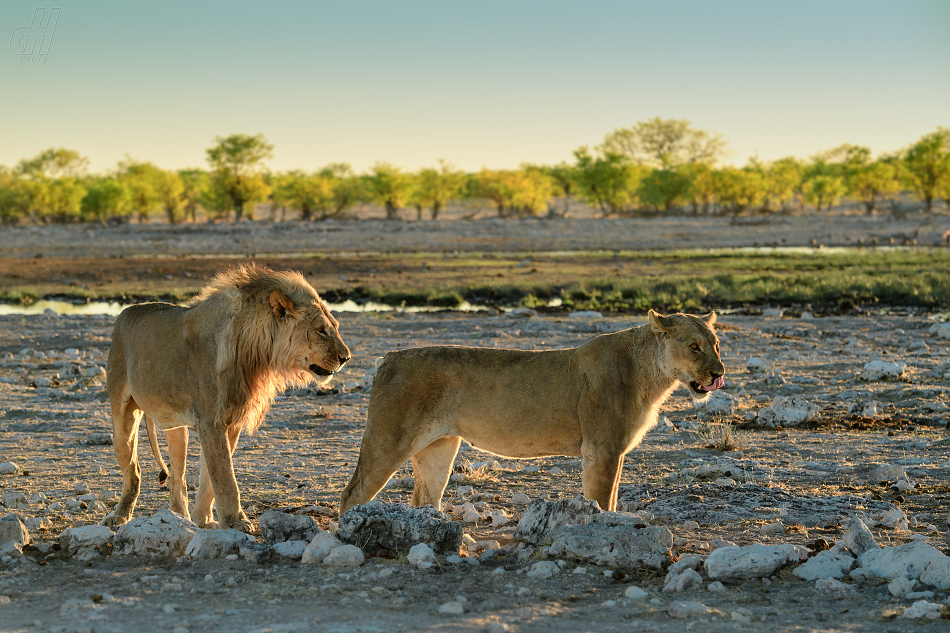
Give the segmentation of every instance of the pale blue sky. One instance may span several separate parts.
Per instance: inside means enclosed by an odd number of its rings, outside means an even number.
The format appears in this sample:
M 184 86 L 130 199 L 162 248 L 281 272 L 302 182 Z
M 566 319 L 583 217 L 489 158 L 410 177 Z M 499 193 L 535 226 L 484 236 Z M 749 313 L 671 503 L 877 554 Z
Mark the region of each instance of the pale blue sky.
M 205 165 L 205 150 L 215 135 L 263 133 L 275 146 L 272 169 L 311 168 L 342 160 L 361 170 L 382 159 L 413 170 L 444 158 L 464 169 L 516 167 L 520 162 L 553 163 L 571 159 L 572 149 L 599 143 L 607 132 L 655 116 L 690 119 L 696 127 L 720 132 L 729 140 L 733 163 L 742 164 L 756 152 L 764 161 L 790 155 L 804 157 L 845 142 L 867 145 L 877 152 L 895 151 L 940 125 L 950 126 L 950 2 L 942 0 L 653 1 L 516 1 L 428 2 L 407 0 L 283 2 L 61 2 L 56 5 L 8 0 L 0 4 L 0 87 L 0 164 L 11 165 L 52 145 L 74 148 L 90 158 L 93 171 L 108 170 L 127 154 L 169 168 Z M 9 41 L 17 27 L 30 25 L 36 6 L 62 6 L 46 63 L 23 64 Z

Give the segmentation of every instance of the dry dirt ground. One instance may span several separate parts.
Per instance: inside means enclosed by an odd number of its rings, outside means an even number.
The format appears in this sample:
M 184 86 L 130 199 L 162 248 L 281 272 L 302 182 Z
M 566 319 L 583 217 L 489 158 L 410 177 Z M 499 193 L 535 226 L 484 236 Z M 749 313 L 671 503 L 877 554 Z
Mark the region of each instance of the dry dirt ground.
M 839 539 L 850 515 L 862 515 L 872 523 L 882 508 L 899 508 L 908 520 L 907 530 L 873 526 L 879 544 L 894 545 L 919 537 L 946 553 L 950 383 L 949 341 L 928 333 L 932 320 L 915 316 L 828 317 L 811 320 L 722 315 L 720 333 L 733 412 L 719 417 L 731 423 L 738 451 L 716 450 L 716 429 L 680 388 L 663 409 L 663 421 L 626 460 L 621 487 L 623 509 L 644 509 L 675 535 L 674 555 L 709 553 L 711 541 L 808 544 Z M 85 563 L 27 547 L 32 563 L 0 563 L 0 631 L 273 631 L 486 631 L 605 631 L 945 631 L 946 621 L 922 622 L 895 619 L 911 601 L 892 597 L 885 585 L 855 585 L 853 594 L 823 594 L 785 569 L 770 579 L 729 583 L 721 594 L 702 587 L 679 594 L 662 593 L 664 573 L 600 568 L 567 560 L 565 571 L 549 580 L 527 578 L 526 570 L 541 557 L 504 556 L 477 565 L 446 563 L 423 572 L 400 560 L 370 558 L 359 568 L 342 570 L 293 562 L 199 561 L 107 556 Z M 357 456 L 369 395 L 355 386 L 385 351 L 431 343 L 538 349 L 575 346 L 596 335 L 643 324 L 644 318 L 545 316 L 518 318 L 492 313 L 341 314 L 341 333 L 353 352 L 353 361 L 336 381 L 337 392 L 298 390 L 279 397 L 259 434 L 241 439 L 234 461 L 247 512 L 253 519 L 268 509 L 304 510 L 328 528 Z M 22 493 L 30 503 L 18 509 L 36 542 L 54 542 L 64 528 L 99 522 L 122 485 L 107 434 L 110 430 L 103 376 L 113 318 L 45 315 L 0 317 L 0 462 L 16 461 L 22 472 L 0 477 L 0 494 Z M 675 248 L 688 221 L 614 227 L 571 220 L 512 222 L 505 231 L 477 223 L 407 223 L 394 233 L 388 223 L 340 223 L 293 229 L 293 224 L 189 227 L 127 227 L 71 232 L 61 227 L 0 231 L 0 249 L 8 257 L 182 255 L 182 267 L 203 255 L 362 249 L 382 234 L 377 250 L 456 250 L 473 243 L 472 249 Z M 510 503 L 515 493 L 547 499 L 571 498 L 580 492 L 579 459 L 506 460 L 470 449 L 461 451 L 445 502 L 459 505 L 459 487 L 469 486 L 488 510 L 505 510 L 513 523 L 494 529 L 486 521 L 463 526 L 477 540 L 493 538 L 506 546 L 524 507 Z M 734 238 L 727 222 L 710 222 L 692 246 L 729 246 L 774 243 L 805 245 L 823 235 L 863 237 L 913 230 L 918 221 L 899 226 L 856 217 L 852 223 L 783 223 Z M 799 395 L 820 408 L 819 418 L 799 428 L 759 429 L 750 419 L 778 396 Z M 150 455 L 140 446 L 145 481 L 136 516 L 149 516 L 168 504 Z M 857 379 L 866 361 L 899 360 L 908 364 L 903 381 L 867 382 Z M 917 487 L 901 492 L 880 486 L 869 473 L 880 464 L 903 465 Z M 676 599 L 700 602 L 719 611 L 701 618 L 673 620 L 666 610 Z M 380 496 L 384 501 L 407 501 L 411 493 L 411 470 L 406 466 Z M 848 414 L 850 404 L 868 399 L 881 403 L 874 418 Z M 461 595 L 466 601 L 463 615 L 439 615 L 438 606 Z M 745 366 L 755 356 L 771 364 L 772 374 L 751 374 Z M 623 592 L 634 584 L 650 593 L 646 601 L 627 600 Z M 785 534 L 761 533 L 762 526 L 783 522 Z M 197 475 L 197 442 L 192 442 L 190 474 Z M 108 273 L 108 259 L 102 259 L 89 272 Z M 947 603 L 950 593 L 940 589 L 930 601 Z

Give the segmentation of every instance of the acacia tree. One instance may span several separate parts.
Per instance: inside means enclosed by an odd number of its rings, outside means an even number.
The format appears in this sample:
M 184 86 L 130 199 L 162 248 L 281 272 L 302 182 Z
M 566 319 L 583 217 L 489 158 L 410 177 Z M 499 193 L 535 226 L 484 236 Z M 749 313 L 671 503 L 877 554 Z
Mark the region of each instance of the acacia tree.
M 720 207 L 726 212 L 732 215 L 732 220 L 734 223 L 743 211 L 760 207 L 765 197 L 762 174 L 754 169 L 724 168 L 713 172 L 714 191 Z
M 466 181 L 466 175 L 448 163 L 444 159 L 440 159 L 436 168 L 424 168 L 416 175 L 413 189 L 410 197 L 418 212 L 418 219 L 421 219 L 422 208 L 427 207 L 431 209 L 431 219 L 435 220 L 444 206 L 453 200 L 457 199 Z
M 207 172 L 200 169 L 185 169 L 177 171 L 183 186 L 182 192 L 184 216 L 191 219 L 191 222 L 197 222 L 197 210 L 201 206 L 201 202 L 210 186 L 210 180 Z
M 849 195 L 863 205 L 867 214 L 872 214 L 880 201 L 890 195 L 898 192 L 900 188 L 899 174 L 897 166 L 893 162 L 885 161 L 878 161 L 854 170 L 849 175 L 847 181 L 847 187 Z
M 642 201 L 659 209 L 669 211 L 675 204 L 679 204 L 685 200 L 690 188 L 690 178 L 685 170 L 670 168 L 665 169 L 654 169 L 640 180 L 639 196 Z
M 564 218 L 569 213 L 571 201 L 576 192 L 576 169 L 565 162 L 562 162 L 557 165 L 545 168 L 545 172 L 556 186 L 555 195 L 560 195 L 564 201 L 564 208 L 560 213 L 556 212 L 553 207 L 549 207 L 549 215 L 557 215 Z
M 63 222 L 78 219 L 80 211 L 80 203 L 85 190 L 79 181 L 85 174 L 88 166 L 88 160 L 75 151 L 62 148 L 51 148 L 30 159 L 23 159 L 18 163 L 17 172 L 23 181 L 16 187 L 21 195 L 25 197 L 27 212 L 40 222 L 52 221 Z
M 837 176 L 820 174 L 816 174 L 805 181 L 803 188 L 805 199 L 809 202 L 815 205 L 817 213 L 821 211 L 823 207 L 829 208 L 836 203 L 846 190 L 844 182 L 842 178 Z
M 161 207 L 165 213 L 167 219 L 170 224 L 175 224 L 180 218 L 181 212 L 185 205 L 184 192 L 184 183 L 177 172 L 156 169 L 153 175 L 155 194 Z
M 631 213 L 637 200 L 636 193 L 639 188 L 641 169 L 618 154 L 607 152 L 593 157 L 587 147 L 583 147 L 573 152 L 576 160 L 576 183 L 582 197 L 590 204 L 599 208 L 603 217 Z
M 384 206 L 387 219 L 399 219 L 398 210 L 406 206 L 412 187 L 412 179 L 398 168 L 388 163 L 378 162 L 372 168 L 372 172 L 367 179 L 369 190 L 373 200 L 378 204 Z
M 904 174 L 906 183 L 918 198 L 924 202 L 928 213 L 932 212 L 933 202 L 946 188 L 950 187 L 950 137 L 950 129 L 940 127 L 935 132 L 925 135 L 907 150 L 904 157 Z
M 154 211 L 160 207 L 161 200 L 156 189 L 158 168 L 150 163 L 136 161 L 128 157 L 119 163 L 118 169 L 119 177 L 123 184 L 129 191 L 129 202 L 130 212 L 138 217 L 139 222 L 145 222 Z
M 111 218 L 124 218 L 130 213 L 131 193 L 122 181 L 115 177 L 107 177 L 90 179 L 87 183 L 87 191 L 81 203 L 81 216 L 83 220 L 97 220 L 105 227 Z
M 269 189 L 261 174 L 264 160 L 272 158 L 273 147 L 262 134 L 254 135 L 233 134 L 227 137 L 215 137 L 214 141 L 215 145 L 206 150 L 208 162 L 211 168 L 211 185 L 216 191 L 215 200 L 229 199 L 235 215 L 234 222 L 239 222 L 242 218 L 246 205 L 266 199 Z
M 663 119 L 657 116 L 646 121 L 639 122 L 629 128 L 618 129 L 606 135 L 603 143 L 598 149 L 604 154 L 610 153 L 626 157 L 637 164 L 658 168 L 668 168 L 686 164 L 699 163 L 714 165 L 726 155 L 726 142 L 720 134 L 692 128 L 692 124 L 687 120 Z
M 771 210 L 774 204 L 775 210 L 784 211 L 790 207 L 802 185 L 802 168 L 800 162 L 795 158 L 789 157 L 770 162 L 764 169 L 765 206 Z
M 88 159 L 82 156 L 76 151 L 63 148 L 51 148 L 30 159 L 24 159 L 19 162 L 17 169 L 19 173 L 25 176 L 38 179 L 48 179 L 67 178 L 78 179 L 85 175 L 89 163 Z

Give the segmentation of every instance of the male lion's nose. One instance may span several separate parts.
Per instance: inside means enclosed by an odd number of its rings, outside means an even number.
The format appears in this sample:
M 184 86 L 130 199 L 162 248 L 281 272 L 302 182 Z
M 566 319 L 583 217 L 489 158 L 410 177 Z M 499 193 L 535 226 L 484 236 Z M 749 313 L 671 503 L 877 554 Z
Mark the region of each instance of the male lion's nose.
M 346 362 L 350 360 L 351 356 L 346 355 L 348 356 L 339 355 L 338 357 L 338 361 L 340 365 L 341 366 L 345 364 Z

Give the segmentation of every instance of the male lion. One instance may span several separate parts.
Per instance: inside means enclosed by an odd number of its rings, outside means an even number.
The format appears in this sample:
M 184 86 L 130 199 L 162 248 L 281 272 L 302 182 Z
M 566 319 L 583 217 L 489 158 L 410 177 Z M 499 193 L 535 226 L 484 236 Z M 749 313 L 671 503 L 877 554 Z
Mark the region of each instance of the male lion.
M 685 383 L 694 399 L 703 400 L 722 385 L 725 369 L 719 355 L 719 343 L 714 331 L 715 312 L 703 317 L 681 314 L 664 317 L 651 310 L 648 325 L 596 337 L 578 348 L 538 351 L 441 346 L 418 348 L 388 353 L 379 367 L 370 398 L 368 417 L 356 469 L 341 498 L 340 514 L 375 497 L 403 461 L 411 457 L 415 481 L 411 504 L 439 506 L 462 438 L 481 450 L 508 457 L 523 458 L 556 455 L 582 456 L 583 495 L 614 511 L 623 458 L 656 422 L 658 409 L 679 382 Z
M 112 410 L 115 452 L 124 477 L 121 500 L 105 523 L 118 526 L 130 520 L 140 490 L 140 469 L 137 462 L 138 427 L 142 414 L 155 421 L 168 437 L 171 474 L 169 485 L 171 510 L 190 518 L 184 477 L 189 427 L 197 430 L 201 448 L 199 488 L 195 506 L 195 522 L 200 526 L 213 525 L 212 504 L 218 498 L 218 527 L 251 530 L 251 524 L 242 509 L 231 458 L 242 429 L 252 433 L 260 424 L 276 392 L 290 386 L 325 380 L 350 359 L 350 352 L 338 333 L 338 323 L 314 289 L 299 273 L 247 264 L 218 274 L 187 307 L 164 303 L 149 303 L 127 307 L 117 318 L 108 362 L 107 385 Z

